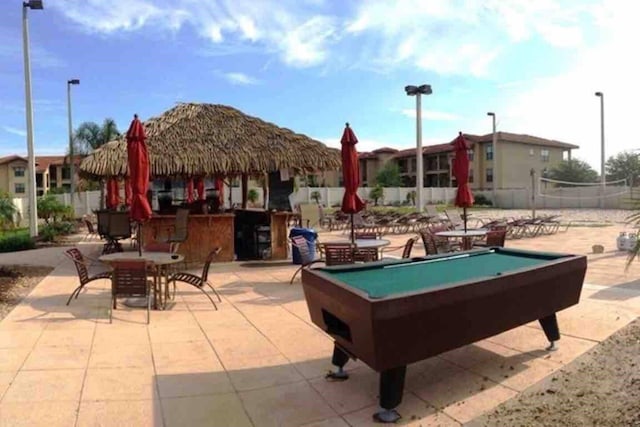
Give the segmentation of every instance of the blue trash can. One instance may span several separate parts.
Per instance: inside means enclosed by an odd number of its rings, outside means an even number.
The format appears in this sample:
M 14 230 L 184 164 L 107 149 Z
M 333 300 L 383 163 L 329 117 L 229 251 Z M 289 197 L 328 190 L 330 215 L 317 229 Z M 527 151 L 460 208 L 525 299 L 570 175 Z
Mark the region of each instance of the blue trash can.
M 309 251 L 315 255 L 317 234 L 313 229 L 304 228 L 300 227 L 292 227 L 289 234 L 289 238 L 297 236 L 303 236 L 306 240 L 308 245 Z M 293 264 L 301 265 L 302 261 L 300 253 L 298 248 L 292 244 L 292 249 L 291 247 Z

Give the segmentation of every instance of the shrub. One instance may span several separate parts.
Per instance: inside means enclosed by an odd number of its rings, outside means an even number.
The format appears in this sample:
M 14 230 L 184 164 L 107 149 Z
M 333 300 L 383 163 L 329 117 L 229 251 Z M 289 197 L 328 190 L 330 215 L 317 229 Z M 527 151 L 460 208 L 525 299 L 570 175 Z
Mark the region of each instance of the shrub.
M 374 206 L 378 206 L 378 200 L 380 200 L 384 198 L 384 190 L 382 186 L 378 185 L 377 185 L 372 189 L 371 189 L 369 194 L 369 198 L 374 200 Z
M 253 204 L 257 202 L 259 198 L 259 195 L 257 190 L 252 188 L 248 190 L 247 195 L 247 200 L 251 203 Z
M 475 201 L 473 205 L 488 206 L 492 206 L 492 201 L 488 199 L 485 195 L 481 194 L 479 194 L 474 196 Z
M 72 233 L 75 229 L 74 225 L 70 222 L 66 221 L 60 221 L 46 224 L 42 227 L 39 234 L 42 240 L 48 242 L 54 241 L 56 237 L 63 235 L 68 235 Z
M 29 236 L 28 230 L 21 230 L 16 232 L 11 232 L 3 234 L 0 234 L 0 252 L 11 252 L 24 250 L 31 249 L 35 248 L 35 243 L 33 239 Z
M 321 195 L 319 191 L 314 191 L 310 193 L 310 198 L 315 201 L 316 204 L 320 204 L 319 203 L 321 199 Z
M 71 207 L 66 205 L 61 202 L 52 194 L 47 194 L 37 199 L 38 217 L 45 220 L 48 225 L 52 219 L 54 223 L 60 219 L 65 218 L 69 219 L 73 217 Z

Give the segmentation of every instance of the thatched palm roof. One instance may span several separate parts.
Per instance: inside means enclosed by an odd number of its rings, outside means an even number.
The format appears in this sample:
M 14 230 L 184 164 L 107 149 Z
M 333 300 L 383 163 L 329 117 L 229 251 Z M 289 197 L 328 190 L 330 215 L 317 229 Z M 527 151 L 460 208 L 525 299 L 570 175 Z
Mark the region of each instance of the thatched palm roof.
M 299 171 L 332 170 L 340 168 L 341 161 L 339 150 L 329 148 L 322 143 L 306 136 L 247 115 L 236 109 L 224 105 L 189 103 L 181 103 L 159 116 L 144 121 L 152 176 L 167 176 L 259 174 L 287 168 Z M 95 178 L 110 176 L 125 176 L 127 172 L 126 139 L 121 139 L 109 142 L 86 157 L 79 168 L 82 177 Z

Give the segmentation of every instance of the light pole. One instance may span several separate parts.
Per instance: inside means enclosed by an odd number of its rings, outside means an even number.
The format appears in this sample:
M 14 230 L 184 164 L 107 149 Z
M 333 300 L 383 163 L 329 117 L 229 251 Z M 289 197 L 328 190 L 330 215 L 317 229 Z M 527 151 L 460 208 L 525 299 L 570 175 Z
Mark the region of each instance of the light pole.
M 31 86 L 31 74 L 29 48 L 28 15 L 27 9 L 39 10 L 43 9 L 43 4 L 42 0 L 30 0 L 23 3 L 22 19 L 23 29 L 23 45 L 25 84 L 26 117 L 27 131 L 28 165 L 28 196 L 30 213 L 29 218 L 29 228 L 31 237 L 36 237 L 38 233 L 37 217 L 36 182 L 35 157 L 33 139 L 33 116 Z
M 405 86 L 405 91 L 408 96 L 416 96 L 416 138 L 417 142 L 416 161 L 416 180 L 417 212 L 422 212 L 424 207 L 422 191 L 424 186 L 423 183 L 423 161 L 422 138 L 421 102 L 421 95 L 428 95 L 432 93 L 432 89 L 430 85 L 424 84 L 420 86 L 412 86 L 414 85 Z
M 74 152 L 73 135 L 72 120 L 71 97 L 71 85 L 79 85 L 80 81 L 79 79 L 72 79 L 67 81 L 68 121 L 69 140 L 70 172 L 70 196 L 72 211 L 75 218 L 75 204 L 74 200 L 75 188 L 75 177 Z
M 595 92 L 595 96 L 600 97 L 601 133 L 601 185 L 602 197 L 600 203 L 601 207 L 604 208 L 604 200 L 606 187 L 605 166 L 605 141 L 604 118 L 604 96 L 603 92 Z
M 492 117 L 492 154 L 493 158 L 492 161 L 493 173 L 492 175 L 493 179 L 492 184 L 492 188 L 493 206 L 496 206 L 497 180 L 498 180 L 497 165 L 498 161 L 497 156 L 497 145 L 496 122 L 495 112 L 487 112 L 487 115 Z

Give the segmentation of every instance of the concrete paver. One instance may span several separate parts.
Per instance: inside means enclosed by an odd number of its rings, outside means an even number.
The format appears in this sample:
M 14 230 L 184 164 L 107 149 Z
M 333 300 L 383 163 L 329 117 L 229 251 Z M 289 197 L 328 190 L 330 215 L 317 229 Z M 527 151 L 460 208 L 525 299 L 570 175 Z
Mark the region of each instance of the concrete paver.
M 145 324 L 146 311 L 119 306 L 109 324 L 109 281 L 96 281 L 67 307 L 66 298 L 78 283 L 74 267 L 62 256 L 63 248 L 51 248 L 29 256 L 56 268 L 0 324 L 0 419 L 7 425 L 147 425 L 152 426 L 197 425 L 297 425 L 320 426 L 372 425 L 371 416 L 377 407 L 378 375 L 360 361 L 347 364 L 351 377 L 347 382 L 328 383 L 323 377 L 330 367 L 332 341 L 311 323 L 299 281 L 287 284 L 296 267 L 280 263 L 258 268 L 239 263 L 214 264 L 209 277 L 222 297 L 218 312 L 199 292 L 179 285 L 176 300 L 167 311 L 152 311 L 150 325 Z M 545 353 L 546 338 L 535 322 L 409 366 L 400 425 L 462 425 L 564 366 L 640 315 L 640 262 L 625 270 L 627 255 L 615 249 L 615 238 L 629 227 L 618 223 L 608 227 L 573 227 L 556 235 L 506 241 L 508 247 L 589 255 L 589 266 L 580 304 L 558 314 L 562 338 L 557 352 Z M 12 264 L 25 254 L 1 254 L 0 264 Z M 408 235 L 388 236 L 394 246 L 404 244 Z M 590 254 L 593 243 L 605 246 L 604 254 Z M 86 254 L 96 250 L 96 243 L 80 244 Z M 418 243 L 413 255 L 425 253 Z

